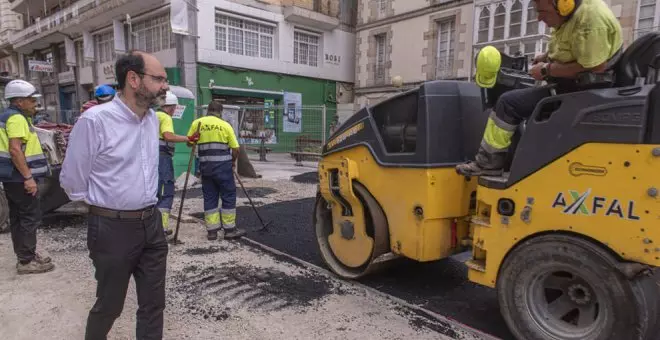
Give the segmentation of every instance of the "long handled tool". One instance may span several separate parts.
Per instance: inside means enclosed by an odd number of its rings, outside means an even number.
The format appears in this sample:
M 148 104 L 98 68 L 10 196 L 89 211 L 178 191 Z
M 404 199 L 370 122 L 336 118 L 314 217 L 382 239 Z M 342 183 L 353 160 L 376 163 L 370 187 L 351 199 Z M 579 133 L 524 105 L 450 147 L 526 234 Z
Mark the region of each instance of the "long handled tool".
M 252 208 L 260 221 L 262 227 L 254 231 L 259 231 L 264 230 L 273 223 L 270 221 L 266 224 L 260 215 L 249 195 L 236 171 L 234 169 L 234 175 L 235 177 L 238 181 L 242 189 L 249 201 Z
M 180 225 L 182 212 L 183 210 L 184 202 L 187 190 L 187 186 L 193 163 L 196 149 L 197 145 L 197 142 L 194 142 L 192 146 L 190 155 L 189 162 L 185 178 L 178 214 L 177 223 L 175 228 L 175 232 L 171 242 L 173 244 L 181 244 L 184 242 L 178 241 L 178 236 Z M 199 134 L 200 129 L 201 125 L 201 122 L 197 125 L 196 134 Z

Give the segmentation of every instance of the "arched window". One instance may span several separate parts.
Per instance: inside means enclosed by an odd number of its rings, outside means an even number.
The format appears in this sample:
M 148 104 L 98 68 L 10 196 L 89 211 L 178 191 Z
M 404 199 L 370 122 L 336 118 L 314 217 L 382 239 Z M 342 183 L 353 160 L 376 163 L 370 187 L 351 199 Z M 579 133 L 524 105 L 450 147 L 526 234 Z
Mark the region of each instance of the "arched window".
M 530 0 L 528 4 L 527 12 L 526 35 L 534 35 L 538 34 L 538 25 L 537 12 L 536 10 L 534 1 Z
M 505 20 L 506 12 L 505 8 L 503 4 L 499 4 L 495 10 L 494 19 L 493 40 L 495 41 L 504 39 L 504 34 Z
M 513 4 L 511 8 L 510 17 L 509 34 L 509 38 L 520 37 L 521 33 L 522 13 L 522 6 L 521 2 L 516 0 Z
M 479 16 L 478 38 L 477 39 L 478 42 L 484 42 L 488 41 L 488 40 L 490 13 L 489 9 L 487 7 L 483 7 Z

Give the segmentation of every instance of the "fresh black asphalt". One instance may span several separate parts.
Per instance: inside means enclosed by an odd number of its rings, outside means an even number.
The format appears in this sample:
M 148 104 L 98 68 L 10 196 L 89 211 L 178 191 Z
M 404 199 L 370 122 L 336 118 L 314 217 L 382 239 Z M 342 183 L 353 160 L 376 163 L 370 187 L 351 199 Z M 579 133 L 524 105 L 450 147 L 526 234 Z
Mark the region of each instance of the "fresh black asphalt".
M 464 265 L 452 260 L 444 260 L 435 263 L 425 264 L 406 262 L 398 265 L 384 272 L 360 280 L 361 283 L 467 325 L 471 327 L 506 340 L 514 338 L 508 330 L 500 313 L 495 290 L 472 283 L 467 279 L 467 271 Z M 314 199 L 310 198 L 260 206 L 258 208 L 262 218 L 273 223 L 266 231 L 248 233 L 249 238 L 295 257 L 322 267 L 325 267 L 318 253 L 312 222 Z M 259 221 L 250 206 L 242 206 L 237 209 L 238 225 L 253 231 L 259 227 Z

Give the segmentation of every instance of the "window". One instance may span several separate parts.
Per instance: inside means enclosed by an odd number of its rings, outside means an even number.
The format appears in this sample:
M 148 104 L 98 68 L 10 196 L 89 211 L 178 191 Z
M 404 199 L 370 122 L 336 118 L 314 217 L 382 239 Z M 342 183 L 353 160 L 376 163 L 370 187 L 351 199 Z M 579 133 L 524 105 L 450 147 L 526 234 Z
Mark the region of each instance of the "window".
M 656 7 L 656 0 L 640 0 L 639 14 L 637 24 L 637 37 L 645 34 L 652 30 L 654 26 L 655 13 Z
M 509 44 L 508 47 L 509 49 L 508 54 L 512 56 L 517 56 L 517 53 L 521 52 L 520 45 L 521 44 L 515 43 L 513 44 Z
M 113 61 L 115 58 L 113 34 L 113 32 L 107 32 L 95 36 L 96 54 L 98 58 L 98 63 L 104 63 Z
M 252 21 L 237 18 L 221 14 L 216 12 L 215 23 L 215 30 L 216 50 L 229 52 L 233 54 L 264 58 L 269 59 L 273 59 L 273 45 L 275 26 L 268 25 Z
M 68 65 L 67 66 L 66 55 L 65 46 L 61 44 L 58 48 L 58 65 L 57 72 L 68 72 L 70 69 Z
M 511 8 L 510 18 L 509 33 L 509 38 L 520 37 L 521 33 L 522 13 L 522 5 L 520 1 L 515 1 Z
M 319 44 L 319 35 L 310 34 L 297 31 L 294 32 L 294 64 L 303 64 L 316 67 L 318 64 L 319 54 L 318 56 Z
M 385 34 L 381 34 L 374 36 L 376 51 L 375 69 L 374 71 L 375 75 L 374 79 L 376 84 L 385 84 L 385 57 L 386 53 L 385 48 L 386 48 L 385 43 L 386 39 L 385 38 Z
M 528 59 L 530 62 L 531 63 L 536 55 L 536 42 L 532 42 L 530 43 L 525 43 L 524 46 L 524 54 Z
M 538 27 L 537 12 L 536 10 L 534 1 L 529 1 L 527 12 L 526 35 L 534 35 L 538 34 Z
M 493 39 L 495 41 L 504 39 L 504 32 L 506 12 L 505 7 L 501 4 L 497 6 L 494 16 L 494 20 Z
M 438 45 L 436 57 L 436 79 L 444 79 L 453 77 L 454 46 L 455 44 L 454 38 L 455 34 L 455 20 L 451 20 L 438 23 Z
M 479 18 L 478 35 L 477 41 L 480 42 L 484 42 L 488 41 L 489 29 L 490 12 L 488 8 L 484 7 L 481 11 Z
M 133 44 L 134 48 L 150 53 L 154 53 L 164 50 L 176 48 L 174 35 L 171 31 L 171 28 L 169 15 L 164 15 L 159 17 L 148 19 L 133 25 L 132 29 L 133 33 Z
M 378 16 L 381 18 L 385 17 L 387 14 L 387 9 L 389 0 L 376 0 L 378 13 Z
M 76 41 L 75 44 L 76 54 L 78 66 L 83 67 L 88 67 L 92 66 L 92 62 L 87 61 L 86 62 L 84 58 L 83 47 L 83 41 Z

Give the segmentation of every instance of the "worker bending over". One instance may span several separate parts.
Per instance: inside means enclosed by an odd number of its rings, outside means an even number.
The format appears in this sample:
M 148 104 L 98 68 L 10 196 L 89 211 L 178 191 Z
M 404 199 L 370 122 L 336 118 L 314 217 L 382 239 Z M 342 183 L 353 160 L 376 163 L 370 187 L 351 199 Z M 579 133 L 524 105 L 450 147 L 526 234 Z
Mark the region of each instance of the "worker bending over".
M 8 203 L 10 229 L 14 251 L 18 259 L 17 268 L 18 274 L 27 274 L 42 273 L 50 271 L 55 267 L 50 258 L 41 256 L 36 252 L 37 236 L 37 229 L 41 221 L 41 212 L 38 194 L 37 179 L 46 176 L 49 172 L 48 161 L 44 154 L 37 134 L 32 124 L 32 118 L 36 113 L 37 97 L 40 97 L 33 85 L 23 80 L 13 80 L 6 85 L 5 92 L 5 99 L 9 101 L 9 106 L 0 116 L 0 177 Z
M 172 231 L 169 225 L 169 217 L 173 203 L 175 187 L 174 182 L 174 176 L 173 159 L 175 148 L 175 143 L 196 142 L 200 136 L 197 133 L 189 137 L 174 134 L 172 115 L 174 114 L 178 103 L 178 98 L 171 91 L 167 91 L 165 102 L 156 113 L 159 121 L 159 160 L 158 173 L 159 177 L 157 194 L 158 198 L 157 207 L 162 215 L 162 220 L 164 231 L 167 235 L 171 235 Z
M 222 103 L 214 100 L 209 103 L 207 115 L 196 120 L 191 125 L 188 136 L 194 136 L 197 130 L 199 134 L 198 148 L 200 169 L 204 202 L 204 213 L 208 240 L 216 240 L 220 231 L 222 238 L 230 239 L 239 238 L 245 234 L 244 230 L 236 227 L 236 189 L 233 171 L 239 152 L 239 145 L 232 126 L 221 118 L 223 109 Z M 217 210 L 220 197 L 222 201 L 221 213 Z
M 538 13 L 538 19 L 553 28 L 547 52 L 534 58 L 534 65 L 529 72 L 535 80 L 544 80 L 553 79 L 558 94 L 579 91 L 575 78 L 581 72 L 603 73 L 607 69 L 609 61 L 613 60 L 622 52 L 622 30 L 618 20 L 603 0 L 534 0 Z M 456 166 L 457 172 L 467 176 L 500 175 L 504 166 L 504 161 L 513 135 L 519 124 L 530 116 L 539 102 L 552 94 L 547 86 L 508 91 L 501 95 L 489 117 L 482 142 L 474 161 Z M 479 86 L 487 88 L 495 86 L 500 59 L 497 49 L 485 49 L 480 52 L 477 62 L 476 82 Z

